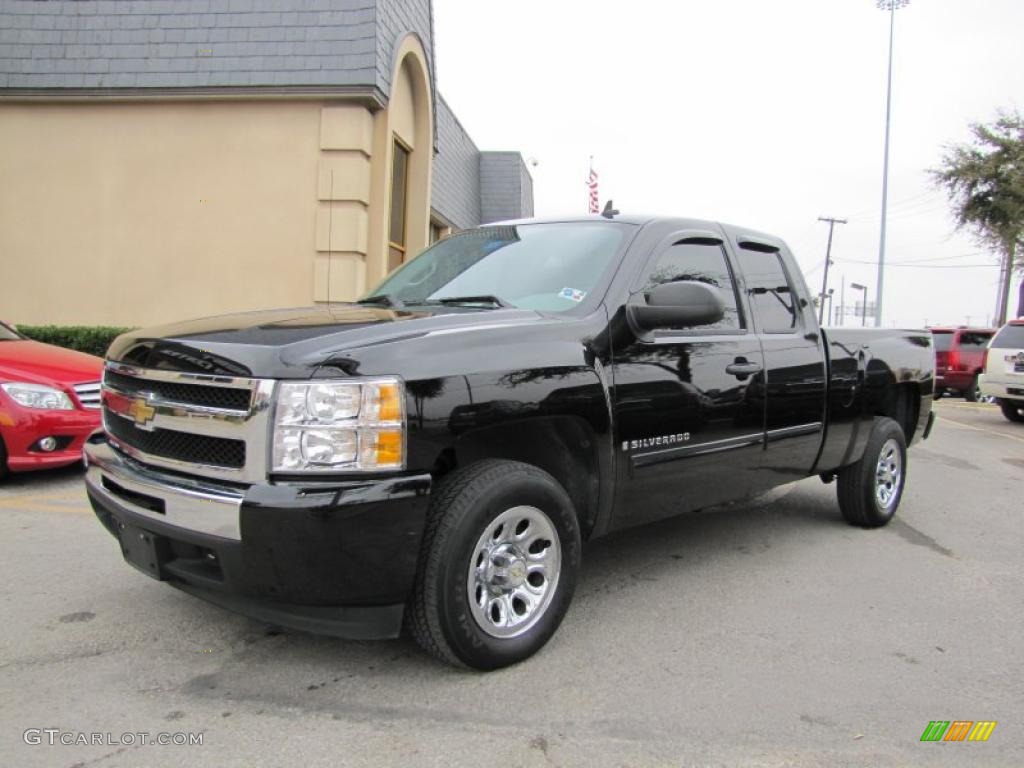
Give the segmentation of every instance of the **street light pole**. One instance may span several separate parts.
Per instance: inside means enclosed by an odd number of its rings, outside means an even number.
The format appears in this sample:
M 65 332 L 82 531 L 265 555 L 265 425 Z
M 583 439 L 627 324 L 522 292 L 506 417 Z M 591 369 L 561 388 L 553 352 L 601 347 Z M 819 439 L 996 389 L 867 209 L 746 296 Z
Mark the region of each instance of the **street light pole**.
M 866 311 L 867 293 L 868 289 L 866 285 L 851 282 L 850 286 L 853 289 L 862 291 L 862 310 L 861 315 L 862 323 L 862 327 L 866 325 Z
M 887 10 L 890 14 L 890 30 L 886 109 L 881 216 L 880 240 L 878 262 L 875 319 L 875 326 L 880 328 L 882 320 L 884 273 L 887 215 L 887 192 L 890 136 L 893 50 L 895 11 L 907 5 L 910 0 L 876 0 L 877 6 L 880 10 Z

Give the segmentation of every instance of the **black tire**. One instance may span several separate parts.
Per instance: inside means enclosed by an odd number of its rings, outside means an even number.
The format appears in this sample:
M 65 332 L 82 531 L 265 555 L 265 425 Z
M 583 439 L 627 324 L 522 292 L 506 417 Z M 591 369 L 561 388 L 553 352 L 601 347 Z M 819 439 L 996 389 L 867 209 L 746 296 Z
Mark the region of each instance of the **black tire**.
M 963 395 L 965 400 L 969 402 L 978 402 L 980 394 L 979 387 L 979 378 L 977 374 L 975 374 L 968 389 L 964 391 Z
M 573 596 L 581 557 L 581 539 L 574 507 L 562 486 L 546 472 L 525 463 L 501 460 L 484 460 L 459 470 L 444 478 L 432 496 L 413 594 L 406 608 L 406 627 L 422 648 L 443 661 L 482 670 L 498 669 L 521 661 L 536 653 L 552 636 L 563 619 Z M 483 562 L 475 548 L 501 514 L 520 506 L 541 510 L 558 537 L 560 564 L 552 595 L 525 631 L 513 637 L 496 637 L 485 631 L 474 614 L 468 583 L 471 559 Z
M 861 460 L 840 470 L 838 474 L 837 493 L 840 509 L 845 520 L 852 525 L 868 528 L 884 526 L 891 520 L 900 503 L 907 473 L 906 450 L 906 440 L 902 429 L 896 421 L 885 417 L 877 417 Z M 899 475 L 896 482 L 887 484 L 890 495 L 884 505 L 879 497 L 879 467 L 884 449 L 887 454 L 892 449 L 898 456 Z
M 0 482 L 10 473 L 7 466 L 7 457 L 5 445 L 1 436 L 0 438 Z
M 1005 418 L 1010 421 L 1020 423 L 1024 422 L 1024 402 L 1002 398 L 999 401 L 1000 408 Z

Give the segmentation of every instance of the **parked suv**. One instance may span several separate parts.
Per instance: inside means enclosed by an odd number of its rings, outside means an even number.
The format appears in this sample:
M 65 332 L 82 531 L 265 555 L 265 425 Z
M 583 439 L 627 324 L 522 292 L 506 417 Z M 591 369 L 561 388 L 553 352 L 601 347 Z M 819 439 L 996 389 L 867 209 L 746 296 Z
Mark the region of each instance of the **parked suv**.
M 980 381 L 982 393 L 996 398 L 1004 415 L 1009 421 L 1024 422 L 1024 318 L 1009 321 L 1001 328 L 992 340 L 987 352 Z
M 955 391 L 971 402 L 976 402 L 982 395 L 977 385 L 984 366 L 984 357 L 988 343 L 996 333 L 996 329 L 988 328 L 942 327 L 931 328 L 936 355 L 935 369 L 936 381 L 936 397 L 940 397 L 946 391 Z

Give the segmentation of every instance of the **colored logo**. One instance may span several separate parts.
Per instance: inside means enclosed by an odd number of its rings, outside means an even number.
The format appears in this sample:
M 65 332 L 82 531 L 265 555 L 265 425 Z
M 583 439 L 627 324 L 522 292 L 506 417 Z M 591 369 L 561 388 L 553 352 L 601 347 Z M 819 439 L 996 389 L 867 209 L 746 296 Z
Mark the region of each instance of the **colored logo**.
M 988 741 L 998 721 L 930 721 L 919 741 L 938 742 L 936 741 Z
M 152 421 L 157 411 L 152 407 L 143 398 L 136 398 L 131 401 L 126 414 L 135 422 L 136 426 L 144 427 Z

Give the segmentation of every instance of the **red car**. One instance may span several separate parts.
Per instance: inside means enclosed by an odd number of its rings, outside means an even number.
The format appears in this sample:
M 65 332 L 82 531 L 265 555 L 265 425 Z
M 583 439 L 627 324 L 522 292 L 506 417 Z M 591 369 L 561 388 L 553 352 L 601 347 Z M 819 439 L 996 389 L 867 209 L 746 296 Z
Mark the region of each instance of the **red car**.
M 9 471 L 17 472 L 69 465 L 81 460 L 84 443 L 89 436 L 101 429 L 100 394 L 103 360 L 94 356 L 29 340 L 0 322 L 0 478 Z
M 990 328 L 942 327 L 932 327 L 931 331 L 936 354 L 935 379 L 935 389 L 936 397 L 940 397 L 944 391 L 956 391 L 969 401 L 976 402 L 981 395 L 977 378 L 984 370 L 985 350 L 997 330 Z

